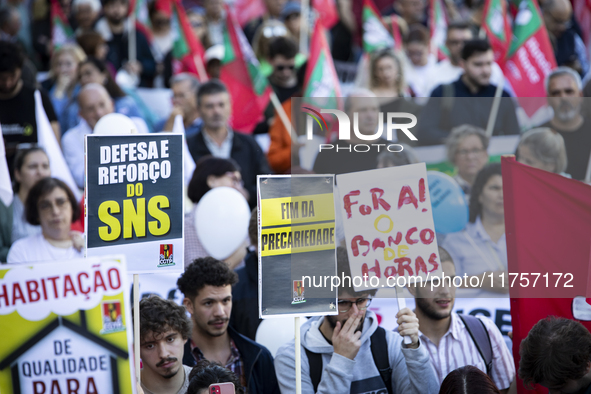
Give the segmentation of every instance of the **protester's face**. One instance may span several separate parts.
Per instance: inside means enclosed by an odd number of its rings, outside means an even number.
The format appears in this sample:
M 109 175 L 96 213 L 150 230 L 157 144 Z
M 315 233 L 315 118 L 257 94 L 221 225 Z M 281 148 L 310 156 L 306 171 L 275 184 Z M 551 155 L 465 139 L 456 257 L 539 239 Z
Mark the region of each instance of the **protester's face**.
M 57 71 L 56 69 L 58 75 L 67 77 L 72 79 L 76 77 L 77 67 L 77 61 L 71 53 L 65 52 L 58 57 L 56 64 Z
M 39 214 L 39 220 L 44 235 L 53 239 L 59 239 L 62 234 L 69 233 L 72 219 L 72 207 L 67 194 L 61 187 L 55 187 L 52 191 L 40 197 L 37 203 L 37 207 Z
M 188 19 L 192 29 L 194 35 L 201 41 L 203 40 L 203 37 L 206 31 L 206 28 L 204 19 L 202 15 L 196 13 L 192 13 L 188 15 Z
M 428 60 L 429 49 L 428 46 L 421 42 L 411 42 L 406 45 L 406 52 L 410 60 L 414 66 L 423 66 L 427 64 Z
M 456 64 L 460 62 L 461 56 L 461 52 L 464 46 L 464 42 L 473 38 L 472 33 L 470 29 L 452 29 L 447 31 L 446 46 L 449 51 L 451 60 Z
M 161 33 L 169 31 L 170 26 L 171 22 L 171 18 L 162 11 L 156 11 L 152 16 L 151 20 L 153 31 L 156 33 Z
M 348 114 L 351 121 L 351 126 L 353 126 L 354 117 L 354 113 L 358 113 L 358 128 L 360 133 L 368 135 L 375 134 L 378 126 L 379 114 L 379 105 L 378 100 L 374 97 L 352 97 L 350 103 L 351 103 L 350 110 Z
M 230 187 L 240 191 L 244 188 L 242 186 L 243 184 L 242 177 L 239 171 L 235 171 L 233 172 L 228 172 L 221 176 L 210 176 L 207 181 L 208 185 L 211 189 L 218 187 Z
M 94 64 L 90 63 L 85 63 L 80 67 L 79 71 L 79 75 L 80 85 L 84 86 L 90 83 L 96 83 L 101 85 L 105 85 L 106 75 L 99 70 Z
M 435 287 L 436 281 L 432 290 L 429 282 L 427 286 L 414 286 L 415 293 L 416 308 L 421 311 L 424 315 L 433 320 L 441 320 L 449 317 L 453 309 L 455 298 L 455 286 L 446 279 L 439 286 Z M 444 275 L 451 278 L 452 282 L 456 272 L 453 262 L 449 261 L 445 261 L 441 264 Z
M 424 0 L 399 0 L 399 8 L 401 16 L 410 24 L 422 21 L 424 17 L 425 13 L 425 9 L 426 5 Z
M 206 285 L 192 301 L 187 298 L 184 301 L 186 308 L 191 315 L 194 327 L 201 335 L 213 337 L 217 337 L 223 335 L 227 330 L 229 320 L 232 308 L 232 298 L 231 285 L 227 285 L 218 287 L 216 286 Z
M 83 29 L 88 30 L 92 29 L 94 21 L 98 18 L 98 13 L 94 11 L 91 5 L 87 4 L 82 4 L 77 6 L 75 18 L 79 26 Z
M 51 176 L 49 160 L 46 154 L 42 151 L 34 151 L 26 156 L 20 169 L 15 169 L 15 177 L 21 188 L 29 190 L 41 179 Z
M 229 94 L 225 92 L 201 96 L 201 101 L 199 106 L 199 110 L 205 127 L 212 129 L 219 129 L 226 126 L 231 113 L 230 100 Z
M 184 352 L 184 345 L 186 341 L 182 338 L 181 334 L 169 328 L 166 332 L 156 335 L 152 332 L 147 333 L 140 346 L 140 354 L 143 364 L 143 373 L 148 373 L 160 376 L 165 379 L 169 379 L 173 377 L 183 368 L 182 364 L 182 360 Z
M 197 109 L 196 93 L 191 87 L 191 81 L 182 81 L 172 85 L 171 90 L 172 88 L 173 96 L 172 101 L 174 106 L 181 107 L 185 116 L 191 113 L 194 113 Z
M 362 317 L 356 330 L 361 332 L 367 309 L 360 311 L 357 305 L 358 300 L 360 303 L 362 308 L 366 305 L 370 297 L 368 295 L 364 295 L 355 297 L 351 294 L 344 293 L 339 296 L 338 300 L 349 301 L 352 303 L 350 309 L 346 312 L 341 312 L 339 309 L 339 314 L 335 316 L 327 316 L 325 317 L 330 325 L 334 329 L 336 326 L 336 322 L 341 322 L 341 329 L 349 318 L 354 318 L 357 314 L 361 313 Z
M 108 21 L 114 24 L 122 23 L 125 19 L 128 13 L 128 7 L 129 7 L 128 3 L 122 0 L 114 0 L 103 6 L 103 12 Z
M 579 115 L 582 103 L 582 93 L 579 89 L 574 79 L 569 75 L 561 75 L 553 78 L 549 81 L 548 88 L 548 103 L 553 109 L 555 118 L 562 122 L 568 122 L 574 119 Z
M 544 12 L 543 15 L 545 25 L 548 31 L 556 37 L 560 37 L 564 32 L 572 26 L 571 17 L 572 19 L 572 9 L 565 7 L 564 6 L 562 10 L 555 9 L 549 12 Z
M 503 197 L 503 192 L 502 177 L 499 175 L 493 175 L 485 185 L 482 192 L 479 197 L 479 201 L 482 206 L 482 211 L 497 216 L 503 216 L 504 212 Z
M 10 94 L 14 92 L 17 87 L 19 81 L 21 77 L 21 69 L 19 68 L 13 71 L 4 72 L 0 72 L 0 94 Z
M 478 53 L 474 53 L 471 57 L 466 60 L 461 62 L 467 77 L 471 82 L 477 86 L 484 87 L 489 85 L 492 71 L 492 66 L 494 59 L 494 55 L 491 49 L 489 51 Z
M 286 85 L 294 79 L 296 74 L 295 67 L 295 58 L 287 58 L 281 55 L 277 55 L 272 59 L 270 59 L 270 63 L 273 68 L 272 78 L 277 85 L 286 87 Z
M 376 61 L 375 66 L 375 74 L 378 84 L 385 86 L 390 86 L 398 81 L 399 75 L 399 70 L 396 61 L 392 58 L 388 56 L 385 56 Z
M 565 384 L 555 385 L 543 382 L 541 385 L 549 389 L 549 394 L 572 394 L 579 393 L 589 384 L 587 380 L 583 378 L 578 380 L 570 379 L 566 380 Z
M 6 24 L 4 28 L 5 28 L 5 32 L 9 35 L 13 37 L 17 35 L 22 25 L 20 16 L 18 12 L 14 11 L 13 11 L 10 18 L 9 23 Z
M 205 0 L 203 3 L 203 7 L 204 7 L 207 18 L 215 20 L 217 20 L 221 17 L 223 8 L 223 1 L 221 0 Z
M 99 120 L 106 115 L 114 112 L 113 101 L 106 93 L 94 90 L 91 90 L 80 93 L 79 102 L 79 114 L 88 124 L 91 130 L 93 130 Z
M 300 35 L 301 23 L 301 15 L 298 13 L 294 13 L 290 15 L 285 19 L 284 23 L 287 28 L 294 37 L 299 37 Z
M 103 42 L 98 45 L 97 46 L 95 52 L 95 57 L 100 60 L 105 60 L 107 56 L 109 48 L 107 44 Z
M 459 142 L 455 157 L 454 163 L 458 169 L 458 173 L 464 178 L 470 178 L 475 177 L 478 172 L 484 167 L 488 160 L 488 155 L 479 137 L 475 135 L 470 135 L 465 137 Z
M 271 16 L 275 17 L 279 17 L 279 16 L 287 1 L 288 0 L 265 0 L 265 4 L 268 11 Z
M 555 172 L 555 166 L 552 164 L 546 163 L 537 158 L 534 154 L 532 148 L 528 145 L 519 145 L 518 150 L 518 162 L 540 169 L 551 172 Z

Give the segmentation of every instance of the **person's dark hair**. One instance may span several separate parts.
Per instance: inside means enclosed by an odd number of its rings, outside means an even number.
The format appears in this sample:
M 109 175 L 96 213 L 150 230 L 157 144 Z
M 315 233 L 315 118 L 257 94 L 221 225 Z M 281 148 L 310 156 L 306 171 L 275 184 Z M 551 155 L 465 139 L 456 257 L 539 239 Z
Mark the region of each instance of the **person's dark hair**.
M 491 177 L 498 175 L 502 176 L 501 163 L 490 163 L 485 166 L 477 175 L 470 194 L 469 209 L 469 221 L 473 224 L 480 215 L 482 212 L 482 205 L 479 200 L 485 186 Z
M 198 203 L 203 196 L 211 189 L 207 183 L 207 177 L 212 176 L 219 177 L 228 172 L 240 171 L 240 167 L 234 160 L 218 158 L 209 155 L 198 160 L 192 177 L 187 190 L 187 194 L 190 200 L 194 203 Z
M 18 46 L 10 42 L 6 41 L 0 41 L 0 72 L 12 72 L 23 67 L 24 60 L 24 56 Z
M 186 269 L 177 281 L 177 287 L 183 293 L 185 297 L 192 300 L 198 295 L 199 291 L 206 286 L 221 287 L 228 285 L 235 285 L 238 281 L 238 275 L 224 262 L 211 257 L 195 259 Z
M 156 295 L 151 295 L 140 300 L 139 304 L 140 324 L 140 342 L 143 342 L 147 335 L 151 332 L 155 338 L 170 330 L 174 330 L 180 334 L 184 340 L 189 339 L 191 332 L 191 321 L 187 316 L 185 308 L 179 305 L 173 301 L 164 299 Z
M 340 278 L 351 278 L 351 280 L 342 280 L 338 289 L 338 296 L 361 297 L 369 295 L 374 296 L 378 290 L 372 289 L 374 290 L 355 291 L 353 284 L 353 277 L 351 273 L 348 257 L 347 250 L 346 248 L 341 246 L 337 248 L 337 276 Z
M 12 16 L 15 11 L 11 6 L 3 5 L 5 6 L 0 7 L 0 28 L 2 28 L 11 20 Z
M 520 345 L 520 359 L 518 374 L 528 388 L 535 384 L 543 382 L 551 386 L 561 386 L 569 380 L 577 380 L 582 378 L 591 359 L 591 334 L 587 328 L 577 321 L 559 317 L 550 316 L 537 322 Z
M 448 33 L 452 30 L 469 30 L 470 28 L 470 24 L 466 21 L 454 21 L 456 22 L 451 22 L 447 27 L 447 33 Z
M 187 390 L 187 394 L 199 394 L 200 391 L 204 389 L 208 389 L 211 384 L 222 383 L 228 382 L 233 383 L 237 394 L 244 394 L 244 392 L 238 377 L 232 372 L 218 363 L 210 361 L 204 359 L 198 362 L 192 369 L 189 375 L 189 386 Z
M 256 207 L 251 211 L 251 216 L 249 221 L 248 232 L 249 238 L 251 245 L 255 247 L 258 254 L 258 211 Z
M 81 47 L 88 57 L 95 57 L 98 47 L 102 44 L 106 43 L 102 35 L 94 31 L 86 32 L 79 35 L 76 39 L 77 43 Z
M 279 55 L 289 59 L 295 58 L 298 52 L 298 47 L 295 41 L 291 37 L 285 36 L 280 36 L 273 39 L 269 44 L 269 59 L 272 59 Z
M 472 40 L 465 41 L 462 51 L 461 56 L 464 61 L 468 60 L 471 57 L 476 54 L 480 54 L 488 51 L 492 49 L 490 43 L 485 39 L 474 39 Z
M 212 79 L 207 82 L 201 85 L 197 92 L 197 105 L 200 106 L 202 97 L 204 96 L 217 94 L 222 93 L 228 93 L 226 85 L 221 81 L 217 79 Z
M 421 43 L 428 46 L 430 40 L 429 33 L 428 29 L 424 26 L 420 24 L 414 24 L 409 27 L 408 33 L 404 40 L 406 44 L 409 44 L 415 42 Z
M 109 4 L 117 2 L 122 2 L 126 4 L 129 4 L 129 0 L 101 0 L 102 6 L 103 8 Z
M 88 57 L 88 58 L 80 63 L 79 68 L 80 69 L 87 64 L 91 64 L 106 76 L 106 80 L 103 84 L 109 94 L 113 99 L 120 98 L 126 96 L 126 94 L 119 86 L 113 78 L 105 63 L 101 60 L 91 56 Z
M 445 378 L 440 388 L 439 394 L 470 394 L 474 393 L 485 394 L 500 394 L 499 390 L 489 376 L 476 367 L 471 365 L 467 365 L 451 371 Z
M 24 149 L 17 149 L 14 161 L 14 172 L 18 171 L 20 172 L 26 160 L 27 156 L 33 153 L 38 152 L 43 152 L 47 157 L 47 154 L 43 148 L 39 146 L 34 146 Z M 20 189 L 20 184 L 14 176 L 13 185 L 13 189 L 14 193 L 18 193 Z
M 56 178 L 47 177 L 38 181 L 30 190 L 25 203 L 25 218 L 27 222 L 33 225 L 40 225 L 39 217 L 38 204 L 39 199 L 51 192 L 56 188 L 60 188 L 66 192 L 69 201 L 71 205 L 72 213 L 72 222 L 76 221 L 80 215 L 80 208 L 78 202 L 70 188 L 62 181 Z

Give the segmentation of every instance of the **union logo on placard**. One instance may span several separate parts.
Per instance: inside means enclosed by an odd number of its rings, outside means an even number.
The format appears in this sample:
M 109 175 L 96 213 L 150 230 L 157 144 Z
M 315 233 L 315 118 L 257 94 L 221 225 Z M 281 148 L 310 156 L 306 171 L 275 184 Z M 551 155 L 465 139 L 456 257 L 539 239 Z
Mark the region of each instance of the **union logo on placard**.
M 293 299 L 292 304 L 297 304 L 306 302 L 304 295 L 304 284 L 302 280 L 294 280 L 293 283 Z
M 173 245 L 171 244 L 161 244 L 160 247 L 160 251 L 158 267 L 174 266 L 176 264 L 175 263 L 173 259 Z
M 103 327 L 99 334 L 107 334 L 126 330 L 123 324 L 122 315 L 121 302 L 117 300 L 109 300 L 101 303 L 101 307 Z

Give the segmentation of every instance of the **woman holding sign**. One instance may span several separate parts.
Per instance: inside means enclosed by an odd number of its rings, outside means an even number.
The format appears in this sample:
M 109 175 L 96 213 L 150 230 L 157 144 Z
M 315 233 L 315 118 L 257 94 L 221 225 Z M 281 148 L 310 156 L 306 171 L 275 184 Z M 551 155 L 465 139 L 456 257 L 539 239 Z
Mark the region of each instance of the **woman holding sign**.
M 28 194 L 25 204 L 25 216 L 30 225 L 41 225 L 41 234 L 29 236 L 19 240 L 12 245 L 7 258 L 7 263 L 21 263 L 37 261 L 53 261 L 66 260 L 83 257 L 83 252 L 75 246 L 71 233 L 71 225 L 80 215 L 79 206 L 72 192 L 64 182 L 55 178 L 44 178 L 35 184 Z
M 464 230 L 448 235 L 442 245 L 450 254 L 455 264 L 457 275 L 477 276 L 481 282 L 482 274 L 486 272 L 483 288 L 502 293 L 508 293 L 507 278 L 507 250 L 506 246 L 501 163 L 493 163 L 484 167 L 478 174 L 473 185 L 469 207 L 469 222 Z M 467 280 L 468 284 L 478 282 Z M 488 275 L 492 274 L 492 278 Z

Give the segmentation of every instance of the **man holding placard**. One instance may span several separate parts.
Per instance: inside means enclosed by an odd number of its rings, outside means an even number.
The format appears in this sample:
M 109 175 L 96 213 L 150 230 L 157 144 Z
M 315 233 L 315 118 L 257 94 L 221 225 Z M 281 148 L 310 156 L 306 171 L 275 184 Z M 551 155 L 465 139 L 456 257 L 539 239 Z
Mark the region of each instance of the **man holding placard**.
M 399 326 L 399 334 L 411 338 L 411 344 L 404 345 L 399 335 L 379 327 L 376 315 L 367 309 L 376 290 L 355 291 L 350 282 L 344 281 L 339 288 L 338 301 L 338 315 L 310 319 L 301 329 L 302 347 L 303 347 L 301 364 L 302 378 L 302 393 L 365 393 L 369 392 L 408 393 L 438 393 L 439 386 L 424 346 L 420 344 L 418 320 L 413 312 L 404 307 L 396 316 Z M 278 379 L 282 393 L 295 393 L 295 359 L 294 342 L 292 341 L 278 349 L 275 362 Z M 337 277 L 351 277 L 347 252 L 344 248 L 337 248 Z

